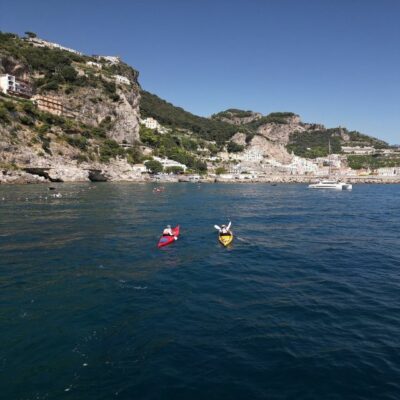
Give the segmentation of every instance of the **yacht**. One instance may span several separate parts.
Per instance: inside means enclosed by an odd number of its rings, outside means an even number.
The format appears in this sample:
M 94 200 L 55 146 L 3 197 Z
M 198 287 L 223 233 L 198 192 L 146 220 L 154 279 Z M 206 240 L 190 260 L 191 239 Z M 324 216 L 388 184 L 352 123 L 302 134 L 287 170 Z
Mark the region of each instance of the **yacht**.
M 329 159 L 329 179 L 325 180 L 321 180 L 317 183 L 309 185 L 308 188 L 315 189 L 324 189 L 345 190 L 352 190 L 352 184 L 345 183 L 340 181 L 341 180 L 335 180 L 330 178 L 331 174 L 331 163 Z M 328 150 L 329 154 L 328 158 L 330 159 L 331 153 L 331 144 L 329 139 L 328 146 Z
M 334 180 L 322 180 L 315 184 L 311 184 L 307 187 L 313 189 L 326 189 L 345 190 L 352 190 L 352 184 L 350 184 Z

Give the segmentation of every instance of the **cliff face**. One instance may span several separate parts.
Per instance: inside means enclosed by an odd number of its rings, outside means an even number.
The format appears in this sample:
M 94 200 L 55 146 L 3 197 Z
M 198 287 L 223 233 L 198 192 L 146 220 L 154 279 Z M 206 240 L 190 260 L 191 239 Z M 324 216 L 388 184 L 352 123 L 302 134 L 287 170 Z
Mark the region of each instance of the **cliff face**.
M 111 121 L 106 136 L 118 142 L 132 144 L 139 139 L 139 113 L 140 87 L 138 81 L 138 72 L 120 60 L 111 62 L 103 58 L 96 58 L 63 50 L 46 45 L 25 40 L 11 34 L 0 34 L 0 74 L 8 74 L 29 82 L 35 93 L 44 96 L 50 96 L 58 102 L 66 109 L 73 112 L 73 117 L 85 124 L 96 126 L 106 118 Z
M 304 132 L 309 132 L 326 129 L 323 125 L 319 124 L 315 124 L 303 123 L 298 115 L 288 118 L 286 123 L 282 124 L 273 123 L 269 123 L 261 125 L 257 128 L 257 133 L 265 137 L 274 142 L 281 144 L 285 146 L 289 143 L 291 134 Z
M 246 150 L 256 152 L 263 155 L 267 159 L 273 159 L 283 164 L 291 163 L 292 155 L 287 151 L 286 146 L 289 142 L 290 135 L 295 132 L 302 132 L 309 128 L 309 124 L 304 124 L 298 115 L 291 114 L 280 120 L 261 116 L 251 121 L 248 125 L 252 138 L 246 142 L 246 135 L 238 133 L 231 139 L 237 143 L 246 147 Z
M 105 96 L 101 88 L 84 87 L 76 89 L 72 94 L 66 94 L 62 92 L 52 93 L 59 101 L 74 112 L 77 119 L 88 125 L 97 126 L 108 117 L 111 122 L 107 133 L 107 137 L 115 140 L 119 143 L 133 144 L 139 140 L 139 124 L 140 112 L 139 108 L 140 98 L 140 93 L 137 87 L 128 88 L 124 87 L 116 88 L 116 94 L 119 98 L 118 101 L 113 101 Z
M 129 163 L 140 162 L 138 152 L 140 87 L 138 81 L 138 72 L 121 61 L 111 63 L 103 59 L 99 59 L 44 46 L 37 47 L 15 35 L 0 33 L 0 74 L 14 75 L 17 80 L 26 80 L 36 96 L 29 99 L 1 94 L 0 99 L 0 168 L 25 170 L 29 168 L 34 172 L 38 172 L 37 168 L 45 168 L 47 172 L 41 173 L 42 177 L 61 181 L 78 180 L 89 180 L 90 170 L 102 171 L 111 179 L 118 175 L 112 172 L 114 167 L 121 172 L 121 163 L 125 162 L 125 170 L 129 169 Z M 54 109 L 43 108 L 50 99 Z

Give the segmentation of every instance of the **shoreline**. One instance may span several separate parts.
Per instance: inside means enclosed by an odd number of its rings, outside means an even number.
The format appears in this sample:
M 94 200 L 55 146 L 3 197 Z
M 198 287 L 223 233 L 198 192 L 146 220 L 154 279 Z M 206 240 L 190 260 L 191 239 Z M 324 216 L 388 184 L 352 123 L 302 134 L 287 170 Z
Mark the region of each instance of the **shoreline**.
M 307 184 L 315 182 L 322 179 L 328 179 L 324 177 L 297 175 L 274 175 L 255 178 L 245 177 L 241 178 L 237 177 L 230 179 L 217 176 L 205 176 L 191 181 L 187 176 L 175 175 L 156 177 L 147 174 L 143 175 L 126 175 L 121 177 L 113 176 L 107 179 L 103 175 L 82 179 L 82 176 L 68 179 L 53 179 L 37 174 L 20 170 L 4 170 L 0 172 L 0 185 L 31 184 L 73 183 L 96 182 L 147 183 L 161 184 L 168 183 L 215 183 L 238 184 L 254 183 L 265 184 Z M 400 184 L 400 177 L 389 177 L 367 176 L 360 177 L 356 176 L 342 178 L 342 180 L 352 184 Z

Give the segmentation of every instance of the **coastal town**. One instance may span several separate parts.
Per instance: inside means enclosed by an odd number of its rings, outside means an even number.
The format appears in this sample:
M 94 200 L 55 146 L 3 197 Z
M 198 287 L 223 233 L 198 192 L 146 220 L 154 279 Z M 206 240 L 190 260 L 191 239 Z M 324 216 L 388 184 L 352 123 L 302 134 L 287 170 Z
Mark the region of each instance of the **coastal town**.
M 24 46 L 60 53 L 69 53 L 79 61 L 73 61 L 67 72 L 75 79 L 96 79 L 114 91 L 111 95 L 114 118 L 107 116 L 102 121 L 114 119 L 114 133 L 106 133 L 119 149 L 108 163 L 101 162 L 101 146 L 92 140 L 94 152 L 90 163 L 85 156 L 74 153 L 71 157 L 60 156 L 66 153 L 65 149 L 57 149 L 58 157 L 53 149 L 35 155 L 31 144 L 29 162 L 22 162 L 28 149 L 24 149 L 21 156 L 0 150 L 3 168 L 0 177 L 0 183 L 10 183 L 52 181 L 71 181 L 110 180 L 180 182 L 310 182 L 324 178 L 343 179 L 353 183 L 364 182 L 392 183 L 400 181 L 400 146 L 384 145 L 374 146 L 373 142 L 353 141 L 346 130 L 339 127 L 333 135 L 340 138 L 341 144 L 336 152 L 330 149 L 330 137 L 324 144 L 324 155 L 308 157 L 297 154 L 290 147 L 292 136 L 303 132 L 317 135 L 328 131 L 323 125 L 303 123 L 298 115 L 287 113 L 279 120 L 269 119 L 258 113 L 228 110 L 209 118 L 237 130 L 230 140 L 223 143 L 208 139 L 198 140 L 192 130 L 158 120 L 156 115 L 149 115 L 148 109 L 144 116 L 140 103 L 145 93 L 139 93 L 135 75 L 126 76 L 119 72 L 128 70 L 119 56 L 85 55 L 79 51 L 40 38 L 31 33 L 19 41 Z M 88 121 L 92 124 L 100 119 L 94 114 L 102 112 L 97 104 L 105 103 L 100 96 L 90 98 L 91 106 L 83 96 L 81 101 L 55 90 L 37 90 L 37 82 L 44 79 L 44 74 L 32 73 L 32 69 L 15 65 L 14 74 L 4 68 L 0 78 L 0 93 L 12 108 L 12 101 L 30 102 L 39 112 L 54 115 L 66 121 Z M 157 145 L 172 139 L 180 143 L 184 141 L 192 143 L 190 151 L 186 151 L 192 164 L 194 159 L 203 166 L 201 171 L 185 163 L 181 153 L 169 154 L 162 150 L 164 145 Z M 380 165 L 362 165 L 353 169 L 349 164 L 350 157 L 380 158 Z M 128 162 L 125 153 L 137 149 L 142 154 L 140 162 Z M 71 145 L 82 138 L 72 130 L 66 140 Z M 120 118 L 114 104 L 122 111 L 124 118 Z M 3 141 L 3 150 L 9 148 L 9 144 Z M 37 129 L 47 127 L 51 132 L 52 127 L 45 124 Z M 313 148 L 306 148 L 305 153 L 312 153 Z M 266 119 L 265 123 L 254 126 L 257 122 Z M 11 170 L 3 167 L 10 164 L 14 166 Z M 72 87 L 63 91 L 68 94 Z M 22 142 L 17 151 L 25 146 Z M 253 130 L 249 137 L 249 126 Z M 133 93 L 136 97 L 129 101 Z M 50 133 L 46 140 L 50 141 Z

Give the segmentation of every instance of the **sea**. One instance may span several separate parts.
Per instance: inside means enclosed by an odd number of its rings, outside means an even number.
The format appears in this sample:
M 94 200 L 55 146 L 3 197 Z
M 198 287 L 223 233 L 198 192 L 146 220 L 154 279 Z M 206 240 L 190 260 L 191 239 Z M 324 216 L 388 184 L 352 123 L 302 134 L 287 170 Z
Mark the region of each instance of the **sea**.
M 0 186 L 0 398 L 6 400 L 67 399 L 80 400 L 137 399 L 141 400 L 330 399 L 400 399 L 400 185 L 354 185 L 352 191 L 309 190 L 305 184 L 164 184 L 164 191 L 154 192 L 155 184 L 105 183 L 53 184 Z M 168 224 L 181 226 L 180 238 L 168 247 L 157 249 L 157 243 L 163 228 Z M 215 226 L 230 222 L 235 236 L 232 246 L 225 248 L 218 243 Z

